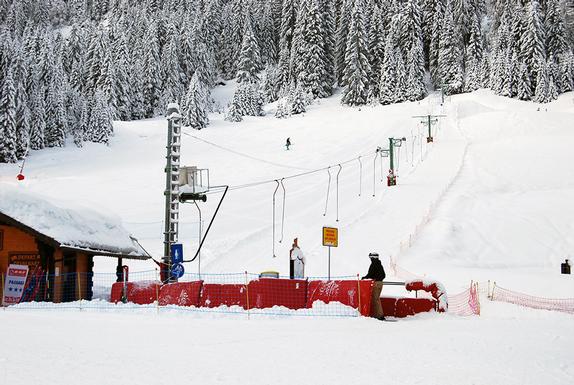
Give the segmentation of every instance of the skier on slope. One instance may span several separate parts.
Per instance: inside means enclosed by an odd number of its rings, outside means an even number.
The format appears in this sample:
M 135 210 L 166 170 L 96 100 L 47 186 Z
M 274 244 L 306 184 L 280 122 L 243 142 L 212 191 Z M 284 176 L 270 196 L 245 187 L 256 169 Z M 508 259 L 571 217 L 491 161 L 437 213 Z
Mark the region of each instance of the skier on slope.
M 366 276 L 362 277 L 362 279 L 370 279 L 374 280 L 374 284 L 372 292 L 371 307 L 371 313 L 372 317 L 381 320 L 385 319 L 383 312 L 382 306 L 380 300 L 380 295 L 382 290 L 383 282 L 386 276 L 384 269 L 379 258 L 379 254 L 375 252 L 371 252 L 369 255 L 371 262 L 368 272 Z
M 295 237 L 292 248 L 290 251 L 290 279 L 304 279 L 305 258 L 301 250 L 298 245 L 298 239 Z
M 289 150 L 289 148 L 291 145 L 290 137 L 289 136 L 286 140 L 286 145 L 285 143 L 286 149 L 287 150 Z

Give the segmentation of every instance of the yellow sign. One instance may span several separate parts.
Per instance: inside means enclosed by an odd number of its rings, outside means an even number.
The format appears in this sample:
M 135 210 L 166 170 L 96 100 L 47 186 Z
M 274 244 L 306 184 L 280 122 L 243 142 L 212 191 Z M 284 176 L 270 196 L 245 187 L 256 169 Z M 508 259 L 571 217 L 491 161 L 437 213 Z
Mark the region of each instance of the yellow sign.
M 323 227 L 323 246 L 336 247 L 338 247 L 338 228 Z

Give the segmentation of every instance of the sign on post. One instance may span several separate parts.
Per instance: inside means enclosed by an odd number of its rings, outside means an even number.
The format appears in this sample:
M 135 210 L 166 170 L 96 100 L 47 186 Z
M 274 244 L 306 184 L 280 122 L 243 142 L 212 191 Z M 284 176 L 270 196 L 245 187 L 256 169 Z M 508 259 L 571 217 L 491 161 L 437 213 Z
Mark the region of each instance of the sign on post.
M 23 293 L 25 286 L 29 268 L 27 265 L 20 265 L 10 264 L 7 271 L 5 284 L 3 293 L 2 304 L 4 306 L 13 305 L 19 303 Z
M 175 263 L 177 264 L 173 264 L 171 270 L 171 276 L 174 278 L 178 279 L 182 277 L 183 277 L 185 271 L 184 266 L 180 263 Z
M 334 247 L 338 247 L 338 228 L 323 227 L 323 246 Z
M 330 263 L 331 251 L 331 247 L 338 247 L 338 229 L 329 227 L 323 227 L 322 238 L 323 242 L 323 246 L 328 246 L 328 279 L 330 282 Z
M 178 264 L 183 262 L 183 245 L 181 244 L 172 244 L 171 247 L 171 258 L 172 264 Z

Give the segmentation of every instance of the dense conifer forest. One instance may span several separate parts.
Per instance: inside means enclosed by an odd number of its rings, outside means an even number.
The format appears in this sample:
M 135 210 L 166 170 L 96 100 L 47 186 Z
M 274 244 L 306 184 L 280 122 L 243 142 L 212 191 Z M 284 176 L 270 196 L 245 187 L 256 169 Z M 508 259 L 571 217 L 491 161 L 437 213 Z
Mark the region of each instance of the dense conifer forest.
M 0 162 L 15 162 L 26 157 L 30 150 L 62 146 L 71 141 L 80 147 L 85 141 L 107 143 L 113 132 L 112 120 L 130 120 L 154 117 L 163 113 L 168 102 L 180 102 L 185 125 L 198 129 L 208 126 L 208 112 L 225 110 L 225 119 L 239 122 L 244 115 L 261 116 L 264 103 L 277 101 L 276 117 L 280 118 L 303 112 L 314 99 L 327 97 L 340 87 L 344 105 L 384 104 L 421 100 L 430 89 L 440 88 L 448 95 L 488 88 L 503 96 L 545 103 L 574 88 L 573 23 L 573 2 L 567 0 L 162 0 L 0 0 Z M 229 106 L 219 106 L 209 95 L 214 86 L 235 78 L 239 84 Z

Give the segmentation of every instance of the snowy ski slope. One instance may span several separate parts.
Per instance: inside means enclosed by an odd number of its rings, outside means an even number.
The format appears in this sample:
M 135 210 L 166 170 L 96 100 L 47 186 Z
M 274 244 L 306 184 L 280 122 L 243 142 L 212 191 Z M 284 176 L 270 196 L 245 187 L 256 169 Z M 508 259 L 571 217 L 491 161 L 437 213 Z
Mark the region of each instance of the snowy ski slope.
M 298 237 L 308 262 L 308 275 L 327 275 L 327 252 L 321 245 L 321 226 L 330 225 L 340 227 L 340 247 L 332 252 L 332 274 L 349 275 L 366 272 L 368 251 L 379 251 L 387 269 L 391 255 L 404 269 L 441 280 L 452 294 L 468 286 L 469 280 L 496 280 L 501 286 L 544 297 L 574 297 L 574 278 L 558 274 L 560 261 L 574 250 L 574 154 L 574 93 L 565 94 L 537 112 L 538 105 L 502 98 L 484 90 L 449 98 L 442 109 L 435 94 L 418 103 L 356 108 L 341 107 L 338 96 L 317 102 L 305 115 L 279 121 L 272 116 L 249 118 L 238 124 L 225 123 L 222 116 L 213 115 L 210 128 L 199 132 L 186 130 L 182 148 L 183 164 L 210 168 L 212 185 L 243 185 L 267 180 L 271 183 L 230 191 L 202 253 L 202 272 L 225 272 L 275 270 L 288 273 L 287 255 L 293 238 Z M 128 384 L 152 383 L 343 384 L 378 382 L 408 384 L 569 384 L 574 375 L 572 315 L 520 308 L 513 305 L 483 300 L 481 317 L 427 314 L 390 324 L 368 319 L 245 318 L 172 311 L 111 313 L 11 310 L 0 312 L 0 324 L 15 332 L 6 334 L 0 352 L 0 383 L 25 384 L 37 383 Z M 144 247 L 157 256 L 162 252 L 165 119 L 118 123 L 111 146 L 91 145 L 33 152 L 25 166 L 26 179 L 18 188 L 43 195 L 63 205 L 83 206 L 119 216 Z M 375 147 L 387 147 L 388 136 L 406 137 L 407 143 L 400 153 L 398 187 L 388 188 L 382 183 L 379 159 L 372 170 Z M 180 237 L 189 258 L 197 245 L 197 209 L 188 204 L 183 210 Z M 283 179 L 286 192 L 283 243 L 281 239 L 282 194 L 276 193 L 276 259 L 273 255 L 272 196 L 278 179 L 323 168 L 304 177 Z M 413 115 L 445 113 L 432 146 L 421 141 L 427 134 Z M 0 185 L 16 185 L 17 165 L 0 165 Z M 204 221 L 210 217 L 220 195 L 213 193 L 202 207 Z M 100 257 L 95 266 L 99 272 L 114 272 L 114 260 Z M 154 268 L 151 262 L 131 262 L 132 271 Z M 335 176 L 341 164 L 337 223 Z M 327 213 L 324 217 L 329 165 L 332 177 Z M 224 104 L 230 89 L 217 89 L 215 95 Z M 178 337 L 166 339 L 163 330 L 178 331 Z M 283 145 L 288 136 L 294 144 L 288 152 Z M 196 271 L 197 263 L 187 264 L 186 271 Z M 364 167 L 359 173 L 359 154 Z M 383 172 L 389 167 L 385 158 Z

